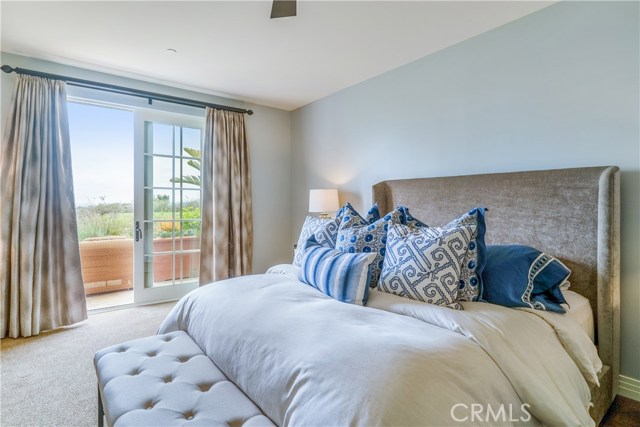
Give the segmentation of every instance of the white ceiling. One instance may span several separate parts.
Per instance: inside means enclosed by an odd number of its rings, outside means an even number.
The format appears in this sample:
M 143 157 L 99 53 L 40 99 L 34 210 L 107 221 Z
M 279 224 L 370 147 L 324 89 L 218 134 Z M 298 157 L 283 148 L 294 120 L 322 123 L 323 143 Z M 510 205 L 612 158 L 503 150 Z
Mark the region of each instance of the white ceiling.
M 536 11 L 554 2 L 500 1 L 495 2 L 473 1 L 298 1 L 298 17 L 269 20 L 271 1 L 227 1 L 61 2 L 57 1 L 35 2 L 1 1 L 1 47 L 3 51 L 111 73 L 285 109 L 291 110 Z M 175 49 L 178 53 L 168 53 L 167 48 Z

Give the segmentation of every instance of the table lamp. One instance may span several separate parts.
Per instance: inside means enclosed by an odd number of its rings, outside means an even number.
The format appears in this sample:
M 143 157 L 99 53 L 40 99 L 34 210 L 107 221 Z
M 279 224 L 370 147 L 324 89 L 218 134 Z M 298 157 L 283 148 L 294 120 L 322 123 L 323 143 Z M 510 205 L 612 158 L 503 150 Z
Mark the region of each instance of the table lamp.
M 311 189 L 309 195 L 309 212 L 319 212 L 319 218 L 330 218 L 329 212 L 336 212 L 339 208 L 338 193 L 338 189 Z

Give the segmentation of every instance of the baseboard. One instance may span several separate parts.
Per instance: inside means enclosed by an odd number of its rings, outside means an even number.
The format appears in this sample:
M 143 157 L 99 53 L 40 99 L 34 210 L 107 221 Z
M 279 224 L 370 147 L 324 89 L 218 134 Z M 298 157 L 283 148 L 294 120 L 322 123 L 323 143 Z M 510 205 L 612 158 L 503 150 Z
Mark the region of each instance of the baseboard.
M 619 374 L 619 381 L 618 394 L 625 397 L 635 400 L 640 402 L 640 380 L 625 376 Z

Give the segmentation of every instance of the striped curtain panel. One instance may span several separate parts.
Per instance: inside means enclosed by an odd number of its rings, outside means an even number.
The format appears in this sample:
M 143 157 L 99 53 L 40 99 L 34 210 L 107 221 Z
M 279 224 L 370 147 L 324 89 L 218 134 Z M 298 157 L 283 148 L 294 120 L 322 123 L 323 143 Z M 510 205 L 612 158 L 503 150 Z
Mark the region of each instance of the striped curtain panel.
M 251 179 L 248 147 L 243 113 L 207 108 L 205 136 L 202 158 L 202 210 L 201 254 L 200 267 L 200 285 L 233 277 L 252 273 L 253 226 L 252 219 Z
M 28 76 L 19 76 L 5 130 L 1 152 L 0 206 L 1 220 L 0 242 L 1 337 L 34 336 L 45 330 L 49 330 L 79 322 L 87 318 L 85 294 L 81 270 L 72 175 L 69 130 L 66 99 L 66 83 L 58 81 Z

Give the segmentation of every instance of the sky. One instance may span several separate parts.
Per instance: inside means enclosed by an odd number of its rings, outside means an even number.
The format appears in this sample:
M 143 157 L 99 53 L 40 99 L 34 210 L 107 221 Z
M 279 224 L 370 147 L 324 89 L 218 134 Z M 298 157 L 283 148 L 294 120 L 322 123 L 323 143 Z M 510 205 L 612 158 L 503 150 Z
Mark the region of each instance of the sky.
M 80 206 L 100 202 L 103 196 L 106 203 L 117 202 L 133 203 L 134 195 L 133 170 L 134 148 L 134 112 L 130 111 L 72 102 L 68 102 L 72 163 L 76 205 Z
M 134 111 L 73 102 L 68 102 L 68 106 L 72 162 L 76 206 L 83 206 L 102 202 L 109 203 L 121 202 L 133 204 L 134 194 Z M 144 185 L 152 186 L 172 187 L 171 178 L 180 175 L 180 164 L 182 161 L 183 175 L 197 174 L 197 171 L 187 165 L 188 160 L 176 160 L 174 166 L 172 158 L 153 157 L 150 181 Z M 153 143 L 151 149 L 156 154 L 172 154 L 173 132 L 176 128 L 176 153 L 180 153 L 180 129 L 169 125 L 153 123 Z M 183 143 L 184 147 L 200 148 L 200 130 L 183 128 Z M 199 193 L 192 191 L 184 191 L 183 200 L 199 200 Z M 170 190 L 156 190 L 153 194 L 172 195 Z M 178 193 L 175 202 L 179 204 Z

